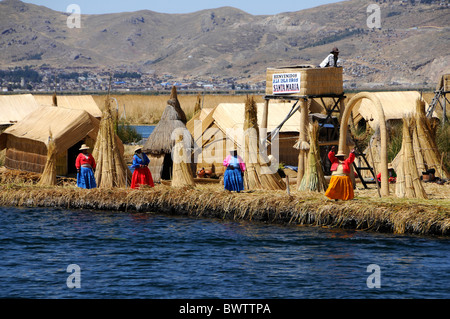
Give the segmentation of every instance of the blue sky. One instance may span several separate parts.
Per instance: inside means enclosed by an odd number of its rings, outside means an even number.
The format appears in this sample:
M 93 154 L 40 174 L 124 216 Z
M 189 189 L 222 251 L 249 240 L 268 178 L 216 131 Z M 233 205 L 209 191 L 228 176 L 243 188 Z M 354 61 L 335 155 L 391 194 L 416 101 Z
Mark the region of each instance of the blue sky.
M 291 11 L 297 11 L 329 3 L 339 2 L 342 0 L 291 0 L 287 1 L 271 0 L 230 0 L 226 1 L 200 0 L 164 0 L 160 1 L 130 0 L 121 1 L 115 0 L 25 0 L 24 2 L 42 5 L 57 11 L 65 11 L 70 4 L 76 4 L 80 6 L 82 14 L 95 14 L 137 11 L 146 9 L 158 12 L 167 13 L 186 13 L 226 6 L 234 7 L 255 15 L 266 14 L 274 14 Z

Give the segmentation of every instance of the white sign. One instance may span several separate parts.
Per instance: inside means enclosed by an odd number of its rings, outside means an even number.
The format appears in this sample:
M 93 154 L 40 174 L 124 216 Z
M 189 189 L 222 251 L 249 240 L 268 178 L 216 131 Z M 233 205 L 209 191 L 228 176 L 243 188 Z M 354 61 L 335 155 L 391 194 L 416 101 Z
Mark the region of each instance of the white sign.
M 273 74 L 272 78 L 273 86 L 273 94 L 286 94 L 299 93 L 301 86 L 301 73 L 282 73 L 280 74 Z

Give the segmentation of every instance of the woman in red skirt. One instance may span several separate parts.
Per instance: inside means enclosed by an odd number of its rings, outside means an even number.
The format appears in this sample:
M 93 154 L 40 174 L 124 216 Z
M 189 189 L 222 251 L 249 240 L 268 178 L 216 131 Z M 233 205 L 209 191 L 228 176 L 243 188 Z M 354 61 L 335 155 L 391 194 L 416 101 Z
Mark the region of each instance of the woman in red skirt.
M 133 189 L 139 188 L 140 185 L 149 185 L 150 187 L 154 187 L 153 179 L 150 171 L 148 167 L 150 161 L 146 154 L 142 152 L 142 147 L 135 148 L 135 153 L 133 157 L 133 163 L 132 167 L 134 170 L 132 178 L 131 187 Z

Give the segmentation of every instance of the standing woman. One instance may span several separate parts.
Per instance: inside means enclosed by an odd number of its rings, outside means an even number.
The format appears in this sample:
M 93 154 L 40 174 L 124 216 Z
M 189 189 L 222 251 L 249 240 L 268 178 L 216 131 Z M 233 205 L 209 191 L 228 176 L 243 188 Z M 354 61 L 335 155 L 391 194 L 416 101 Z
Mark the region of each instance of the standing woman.
M 96 188 L 97 187 L 94 174 L 94 171 L 96 167 L 96 163 L 92 155 L 88 151 L 90 148 L 85 144 L 83 144 L 80 149 L 81 153 L 77 157 L 75 164 L 77 171 L 77 187 L 88 189 Z
M 131 187 L 133 189 L 139 188 L 140 185 L 149 185 L 150 187 L 154 187 L 154 184 L 151 173 L 148 167 L 150 161 L 146 154 L 142 152 L 142 147 L 138 147 L 135 149 L 135 153 L 133 157 L 133 163 L 132 167 L 134 170 L 132 178 Z
M 223 163 L 227 168 L 224 175 L 224 188 L 229 191 L 234 191 L 239 192 L 244 190 L 243 175 L 246 168 L 245 164 L 242 158 L 237 154 L 237 149 L 230 151 L 230 155 L 227 156 Z
M 331 165 L 332 176 L 328 188 L 325 194 L 329 199 L 339 200 L 337 199 L 346 200 L 350 200 L 354 198 L 353 184 L 349 176 L 350 172 L 351 172 L 350 168 L 355 158 L 355 150 L 352 150 L 348 158 L 345 160 L 345 154 L 341 152 L 335 155 L 335 148 L 334 145 L 328 155 L 330 162 L 331 160 L 332 166 Z

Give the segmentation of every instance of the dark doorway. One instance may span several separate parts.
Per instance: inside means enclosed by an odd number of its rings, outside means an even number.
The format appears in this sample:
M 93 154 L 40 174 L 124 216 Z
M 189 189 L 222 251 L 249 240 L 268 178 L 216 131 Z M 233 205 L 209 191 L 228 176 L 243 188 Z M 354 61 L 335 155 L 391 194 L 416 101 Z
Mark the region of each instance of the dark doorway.
M 67 157 L 68 165 L 68 175 L 76 175 L 77 171 L 75 165 L 76 159 L 80 152 L 80 148 L 85 142 L 83 141 L 81 141 L 79 142 L 70 148 L 68 150 L 68 159 Z
M 173 163 L 171 154 L 169 153 L 170 154 L 165 154 L 163 165 L 163 167 L 161 175 L 161 179 L 164 180 L 171 180 L 172 176 L 172 171 Z

